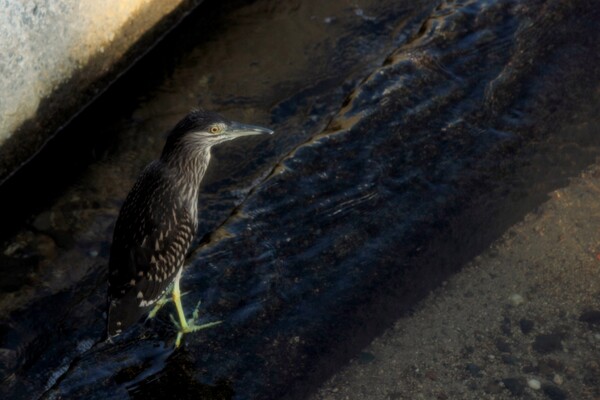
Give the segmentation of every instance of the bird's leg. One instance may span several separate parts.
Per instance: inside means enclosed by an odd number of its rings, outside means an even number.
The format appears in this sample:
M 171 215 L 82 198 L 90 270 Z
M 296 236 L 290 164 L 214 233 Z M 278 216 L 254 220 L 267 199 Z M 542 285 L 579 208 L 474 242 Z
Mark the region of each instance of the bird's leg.
M 151 319 L 155 317 L 159 310 L 167 303 L 171 301 L 171 300 L 166 294 L 160 298 L 155 305 L 148 315 L 147 319 Z
M 179 319 L 179 323 L 171 315 L 171 318 L 179 331 L 177 335 L 175 347 L 179 347 L 182 338 L 185 333 L 193 332 L 212 327 L 221 323 L 223 321 L 218 321 L 200 325 L 195 325 L 195 320 L 197 319 L 198 313 L 199 302 L 193 314 L 193 318 L 186 320 L 181 301 L 181 295 L 179 286 L 179 282 L 181 275 L 181 269 L 175 279 L 172 294 L 173 301 L 176 307 Z
M 186 333 L 189 328 L 183 309 L 181 302 L 181 294 L 179 285 L 179 281 L 181 276 L 181 269 L 175 278 L 174 282 L 174 286 L 172 292 L 172 298 L 176 308 L 178 314 L 179 320 L 179 326 L 180 330 Z
M 169 300 L 164 296 L 158 301 L 150 312 L 147 317 L 147 319 L 151 319 L 155 317 L 158 312 Z
M 155 317 L 160 309 L 166 304 L 172 301 L 173 300 L 172 295 L 173 285 L 171 285 L 165 292 L 165 294 L 158 300 L 153 308 L 150 312 L 147 317 L 147 319 L 151 319 Z M 190 292 L 185 292 L 180 294 L 180 298 L 188 294 Z

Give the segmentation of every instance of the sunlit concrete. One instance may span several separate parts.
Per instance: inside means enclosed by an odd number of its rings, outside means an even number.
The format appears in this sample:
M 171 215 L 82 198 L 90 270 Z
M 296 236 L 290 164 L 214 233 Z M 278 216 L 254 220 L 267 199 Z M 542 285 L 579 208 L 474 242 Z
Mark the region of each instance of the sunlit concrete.
M 17 131 L 24 122 L 35 117 L 42 101 L 50 99 L 57 102 L 51 109 L 56 118 L 65 119 L 61 112 L 61 104 L 65 99 L 53 98 L 53 93 L 77 73 L 84 76 L 77 78 L 77 86 L 67 91 L 76 97 L 98 78 L 112 72 L 111 69 L 136 42 L 166 16 L 182 8 L 190 9 L 201 2 L 181 0 L 116 0 L 94 1 L 66 0 L 0 0 L 0 94 L 0 146 Z M 41 139 L 31 147 L 39 147 Z M 91 100 L 84 97 L 83 102 Z

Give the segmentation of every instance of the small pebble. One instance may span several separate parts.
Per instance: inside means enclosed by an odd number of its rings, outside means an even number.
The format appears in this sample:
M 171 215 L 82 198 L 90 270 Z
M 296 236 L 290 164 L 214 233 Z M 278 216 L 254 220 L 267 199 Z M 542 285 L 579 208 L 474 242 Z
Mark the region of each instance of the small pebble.
M 437 380 L 437 375 L 434 370 L 429 370 L 425 372 L 425 377 L 433 381 Z
M 587 311 L 581 314 L 579 318 L 580 322 L 587 322 L 587 323 L 592 325 L 596 324 L 600 324 L 600 310 L 590 310 L 592 311 Z
M 534 390 L 538 390 L 541 388 L 541 384 L 539 380 L 535 379 L 529 379 L 527 382 L 529 387 Z
M 34 220 L 32 224 L 34 228 L 40 231 L 44 232 L 49 230 L 52 229 L 53 225 L 53 217 L 51 212 L 47 211 L 43 212 L 37 216 Z
M 502 392 L 503 391 L 504 385 L 494 380 L 490 380 L 483 388 L 484 391 L 489 394 L 497 394 Z
M 509 390 L 513 396 L 519 396 L 523 394 L 525 390 L 525 383 L 523 378 L 507 378 L 502 380 L 502 382 L 505 388 Z
M 17 242 L 13 243 L 6 248 L 3 255 L 10 256 L 22 247 L 23 247 L 23 243 L 22 243 Z
M 527 334 L 531 332 L 532 331 L 534 326 L 534 322 L 531 320 L 525 319 L 521 319 L 519 322 L 519 324 L 521 331 L 523 334 Z
M 523 303 L 524 301 L 523 297 L 519 294 L 514 294 L 510 296 L 510 302 L 513 304 L 511 305 L 517 306 Z
M 549 334 L 543 334 L 537 335 L 534 342 L 532 346 L 535 351 L 542 354 L 546 354 L 552 352 L 558 351 L 562 351 L 563 347 L 561 339 L 561 335 L 554 333 Z
M 566 394 L 562 390 L 555 386 L 548 385 L 544 385 L 543 389 L 544 393 L 549 399 L 554 400 L 566 400 L 567 398 Z
M 590 361 L 585 364 L 586 368 L 591 369 L 589 370 L 597 371 L 600 369 L 600 365 L 596 362 L 594 361 Z
M 473 376 L 476 377 L 480 377 L 482 376 L 480 367 L 477 365 L 473 363 L 469 363 L 466 367 L 467 371 Z
M 535 374 L 539 373 L 539 369 L 537 366 L 531 365 L 526 365 L 522 367 L 522 372 L 529 374 Z
M 367 364 L 372 362 L 377 358 L 372 353 L 366 352 L 361 352 L 358 357 L 358 362 L 361 364 Z
M 560 360 L 553 358 L 549 358 L 545 360 L 545 364 L 549 367 L 554 371 L 559 372 L 564 370 L 564 365 Z
M 510 345 L 505 341 L 501 339 L 496 339 L 495 344 L 499 352 L 504 353 L 509 353 L 511 352 Z
M 516 365 L 518 361 L 518 359 L 513 356 L 509 354 L 503 354 L 501 357 L 503 363 L 510 365 Z
M 507 336 L 511 336 L 512 332 L 512 326 L 511 321 L 509 318 L 505 317 L 501 325 L 501 330 L 503 334 Z
M 557 385 L 562 385 L 563 381 L 563 379 L 560 375 L 556 374 L 553 378 L 553 382 Z

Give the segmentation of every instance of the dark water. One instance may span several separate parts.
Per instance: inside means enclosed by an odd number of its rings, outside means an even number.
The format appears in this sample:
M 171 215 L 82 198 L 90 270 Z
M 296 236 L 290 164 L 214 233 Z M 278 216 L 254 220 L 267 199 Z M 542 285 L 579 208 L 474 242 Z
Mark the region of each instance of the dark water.
M 288 2 L 260 1 L 219 5 L 208 2 L 126 77 L 117 102 L 104 102 L 80 124 L 93 132 L 89 159 L 52 200 L 17 228 L 5 243 L 1 260 L 6 277 L 0 297 L 0 369 L 3 397 L 14 398 L 266 398 L 301 398 L 395 319 L 407 314 L 419 299 L 545 198 L 550 190 L 563 185 L 600 155 L 598 129 L 600 34 L 596 27 L 600 12 L 588 1 L 338 2 L 309 1 Z M 165 308 L 154 321 L 136 327 L 112 344 L 99 343 L 104 326 L 107 258 L 113 224 L 120 205 L 140 169 L 160 152 L 165 132 L 195 104 L 221 112 L 233 119 L 275 128 L 273 138 L 254 138 L 230 143 L 214 150 L 214 162 L 202 189 L 199 240 L 190 257 L 182 285 L 188 310 L 200 300 L 202 320 L 224 319 L 222 326 L 186 336 L 183 348 L 173 351 L 174 331 Z

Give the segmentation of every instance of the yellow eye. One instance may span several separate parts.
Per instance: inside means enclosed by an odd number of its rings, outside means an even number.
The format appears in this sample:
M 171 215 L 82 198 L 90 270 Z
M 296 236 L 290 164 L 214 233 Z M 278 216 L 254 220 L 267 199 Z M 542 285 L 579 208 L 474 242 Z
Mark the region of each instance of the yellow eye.
M 215 125 L 210 128 L 210 132 L 213 134 L 216 134 L 221 132 L 221 127 L 217 125 Z

